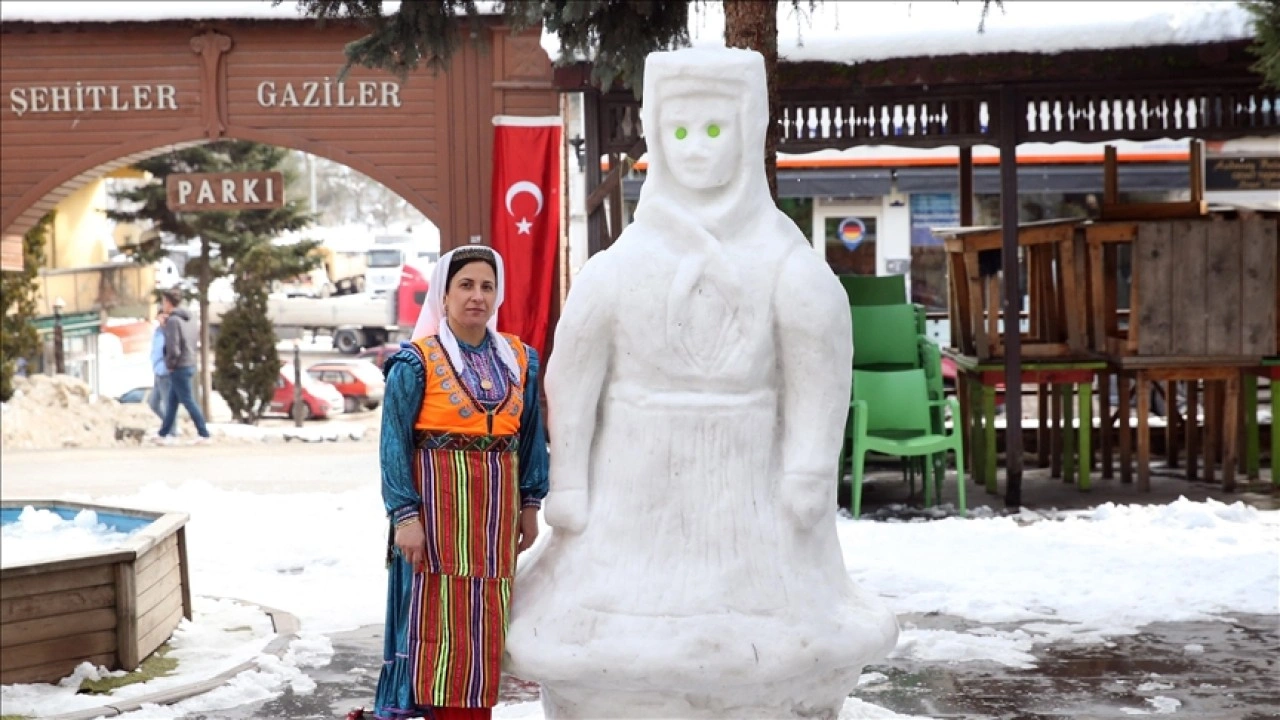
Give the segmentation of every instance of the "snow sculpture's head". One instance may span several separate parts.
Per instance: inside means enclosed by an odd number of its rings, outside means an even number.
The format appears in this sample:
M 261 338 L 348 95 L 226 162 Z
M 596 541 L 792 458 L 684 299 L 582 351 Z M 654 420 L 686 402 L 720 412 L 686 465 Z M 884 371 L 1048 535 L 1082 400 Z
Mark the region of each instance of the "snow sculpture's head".
M 750 50 L 722 48 L 708 49 L 700 48 L 651 53 L 646 60 L 641 117 L 649 150 L 650 167 L 646 184 L 661 186 L 673 182 L 698 194 L 738 188 L 730 194 L 739 195 L 753 183 L 765 188 L 763 151 L 768 119 L 766 79 L 762 55 Z

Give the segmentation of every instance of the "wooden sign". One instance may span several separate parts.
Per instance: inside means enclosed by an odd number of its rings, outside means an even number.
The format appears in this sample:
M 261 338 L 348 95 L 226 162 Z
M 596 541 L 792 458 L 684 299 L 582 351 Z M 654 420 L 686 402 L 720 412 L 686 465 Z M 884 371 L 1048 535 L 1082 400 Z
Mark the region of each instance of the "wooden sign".
M 1280 191 L 1280 157 L 1229 157 L 1207 158 L 1205 165 L 1205 177 L 1206 189 L 1212 191 Z
M 167 204 L 170 210 L 177 212 L 222 211 L 238 211 L 281 208 L 284 204 L 284 179 L 281 171 L 265 172 L 246 172 L 191 174 L 173 174 L 166 177 Z

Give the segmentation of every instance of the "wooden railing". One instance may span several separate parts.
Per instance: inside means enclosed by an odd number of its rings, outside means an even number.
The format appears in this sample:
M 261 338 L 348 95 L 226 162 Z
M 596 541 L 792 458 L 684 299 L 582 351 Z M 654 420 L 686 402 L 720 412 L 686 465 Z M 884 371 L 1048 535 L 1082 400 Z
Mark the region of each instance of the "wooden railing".
M 1243 132 L 1280 133 L 1280 93 L 1247 81 L 1222 82 L 1209 91 L 1204 84 L 1170 82 L 1100 92 L 1083 85 L 1024 86 L 1015 96 L 1021 108 L 1017 142 L 1136 140 L 1191 137 L 1206 139 L 1237 137 Z M 998 144 L 1000 90 L 992 85 L 938 90 L 922 87 L 867 88 L 815 96 L 812 91 L 781 92 L 779 150 L 792 153 L 867 145 L 931 147 Z M 634 147 L 643 134 L 639 118 L 639 103 L 631 94 L 615 92 L 602 97 L 600 134 L 603 152 L 626 152 Z

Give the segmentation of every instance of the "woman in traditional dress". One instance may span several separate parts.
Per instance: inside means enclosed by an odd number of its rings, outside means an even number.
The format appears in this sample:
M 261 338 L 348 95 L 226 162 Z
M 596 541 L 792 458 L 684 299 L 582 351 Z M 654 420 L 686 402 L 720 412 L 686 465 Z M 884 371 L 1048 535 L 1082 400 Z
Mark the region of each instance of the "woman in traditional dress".
M 539 403 L 537 354 L 517 337 L 496 332 L 496 312 L 503 300 L 503 264 L 500 256 L 488 247 L 468 246 L 446 254 L 437 264 L 412 343 L 388 360 L 381 440 L 382 494 L 391 525 L 388 599 L 383 666 L 376 693 L 377 719 L 421 717 L 443 720 L 488 718 L 497 698 L 517 553 L 530 547 L 537 534 L 537 512 L 547 492 L 547 448 Z

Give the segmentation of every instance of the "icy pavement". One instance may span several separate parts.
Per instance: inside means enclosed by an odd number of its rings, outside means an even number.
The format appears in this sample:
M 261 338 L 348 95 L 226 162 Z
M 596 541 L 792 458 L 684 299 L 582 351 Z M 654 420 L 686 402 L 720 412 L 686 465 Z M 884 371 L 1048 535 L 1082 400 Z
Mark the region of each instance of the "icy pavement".
M 1280 663 L 1274 652 L 1280 640 L 1276 616 L 1239 615 L 1230 622 L 1154 623 L 1136 635 L 1118 638 L 1110 645 L 1054 645 L 1037 650 L 1035 669 L 1017 669 L 990 662 L 925 662 L 897 659 L 866 668 L 854 701 L 841 718 L 981 718 L 1053 720 L 1107 720 L 1164 714 L 1199 720 L 1261 720 L 1280 716 L 1280 694 L 1275 681 Z M 372 626 L 333 635 L 334 656 L 330 665 L 307 672 L 318 686 L 308 695 L 287 691 L 275 699 L 213 714 L 196 714 L 190 718 L 241 720 L 270 717 L 285 720 L 341 717 L 356 706 L 370 707 L 376 684 L 382 627 Z M 494 718 L 542 718 L 536 686 L 508 677 L 503 684 L 502 703 L 509 703 L 495 712 Z M 903 621 L 958 632 L 973 625 L 957 617 L 939 616 L 904 616 Z

